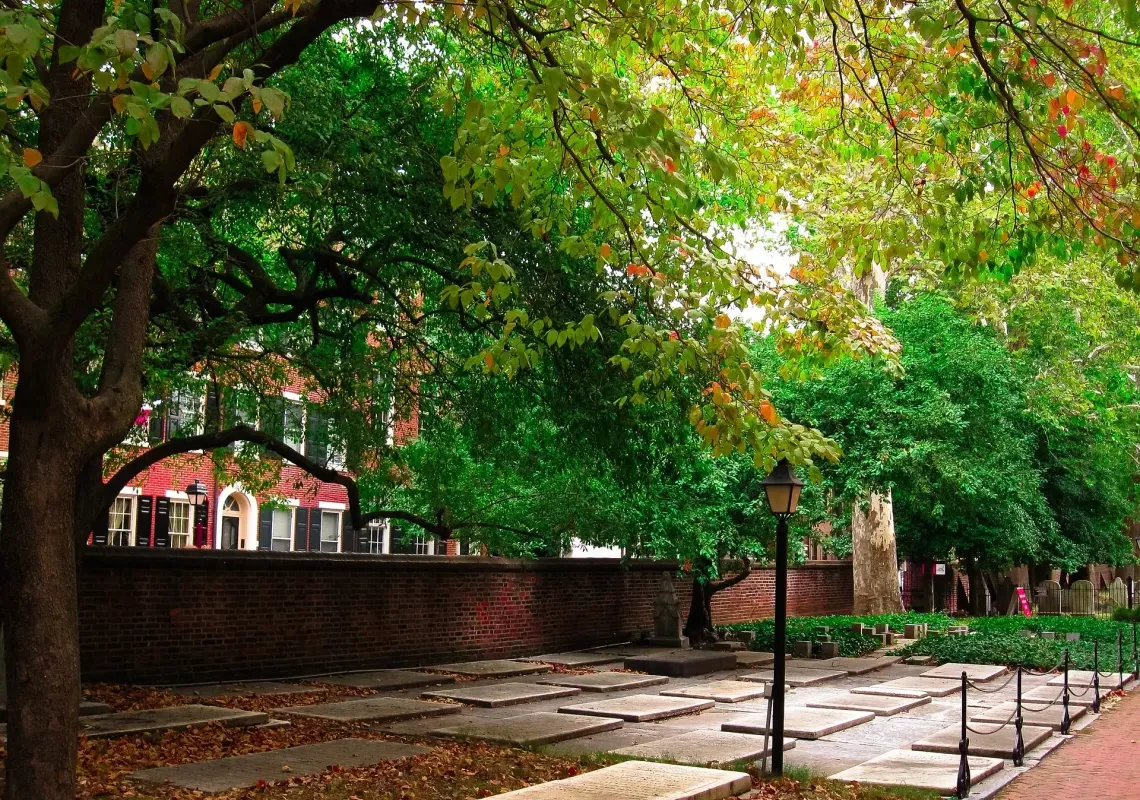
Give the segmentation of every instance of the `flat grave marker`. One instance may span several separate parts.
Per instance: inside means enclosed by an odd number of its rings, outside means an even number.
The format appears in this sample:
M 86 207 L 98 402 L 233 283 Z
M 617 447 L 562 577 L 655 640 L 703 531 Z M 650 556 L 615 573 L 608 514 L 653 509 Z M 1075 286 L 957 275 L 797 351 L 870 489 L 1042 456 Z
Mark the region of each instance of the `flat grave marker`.
M 943 697 L 958 693 L 961 689 L 960 681 L 915 676 L 899 678 L 877 684 L 873 686 L 863 687 L 861 693 L 884 693 L 884 690 L 892 690 L 897 689 L 922 692 L 932 697 Z
M 830 669 L 846 671 L 849 675 L 863 675 L 899 663 L 902 659 L 897 656 L 878 656 L 876 657 L 838 657 L 819 661 L 820 667 Z
M 549 783 L 533 786 L 496 796 L 500 800 L 601 800 L 605 798 L 620 798 L 624 800 L 724 800 L 751 789 L 751 777 L 746 773 L 640 761 L 627 761 L 606 768 Z
M 604 693 L 630 690 L 665 684 L 669 683 L 669 678 L 661 676 L 641 675 L 619 672 L 601 672 L 587 675 L 551 675 L 538 680 L 537 684 L 577 688 L 583 691 Z
M 610 652 L 570 652 L 541 655 L 527 658 L 520 660 L 528 662 L 551 664 L 570 667 L 595 666 L 619 662 L 625 659 L 623 655 Z
M 622 727 L 624 723 L 619 719 L 583 715 L 546 712 L 537 712 L 512 717 L 474 720 L 462 725 L 432 730 L 431 735 L 468 739 L 477 739 L 495 743 L 522 746 L 540 746 L 611 731 Z
M 392 722 L 419 717 L 443 716 L 460 712 L 461 706 L 457 705 L 427 702 L 408 698 L 378 696 L 374 697 L 323 704 L 278 708 L 273 710 L 275 714 L 286 714 L 345 722 Z
M 422 693 L 421 698 L 451 700 L 488 709 L 572 696 L 582 693 L 580 688 L 545 686 L 529 683 L 500 683 L 483 685 L 469 685 L 448 689 L 435 690 Z
M 324 687 L 302 685 L 271 681 L 253 681 L 178 687 L 169 690 L 174 694 L 184 697 L 197 697 L 208 699 L 236 696 L 267 696 L 301 694 L 320 694 L 328 692 Z
M 811 708 L 838 709 L 872 712 L 879 716 L 892 716 L 932 702 L 929 696 L 919 698 L 902 698 L 869 694 L 858 694 L 849 692 L 844 694 L 816 701 L 807 702 L 806 705 Z
M 767 690 L 767 685 L 750 681 L 726 680 L 721 680 L 661 691 L 660 695 L 706 699 L 722 703 L 736 703 L 764 697 Z
M 987 665 L 952 663 L 947 663 L 922 673 L 920 677 L 944 679 L 960 680 L 963 672 L 967 674 L 968 679 L 976 683 L 981 683 L 991 681 L 1004 674 L 1008 671 L 1008 667 L 1001 665 Z
M 1013 759 L 1016 730 L 1012 724 L 1004 726 L 994 725 L 974 724 L 968 734 L 968 755 L 1007 759 Z M 911 744 L 911 750 L 953 754 L 958 754 L 961 736 L 961 724 L 956 724 Z M 1042 727 L 1025 725 L 1022 729 L 1024 751 L 1026 753 L 1051 738 L 1054 730 L 1050 727 Z
M 1070 688 L 1075 687 L 1079 689 L 1092 686 L 1094 681 L 1094 671 L 1082 670 L 1069 670 L 1068 681 Z M 1108 676 L 1100 675 L 1099 684 L 1101 691 L 1105 692 L 1121 688 L 1122 684 L 1118 672 L 1114 671 Z M 1053 686 L 1063 686 L 1065 679 L 1064 675 L 1059 675 L 1050 679 L 1046 685 Z M 1132 679 L 1131 672 L 1125 672 L 1123 684 L 1129 683 Z
M 624 665 L 626 669 L 650 674 L 674 677 L 691 677 L 721 671 L 736 670 L 736 652 L 689 650 L 653 655 L 626 657 Z
M 466 662 L 436 665 L 424 668 L 438 672 L 451 673 L 464 676 L 490 678 L 511 677 L 550 672 L 551 666 L 544 664 L 513 660 L 487 660 L 483 661 Z
M 713 701 L 683 698 L 665 697 L 658 695 L 639 694 L 620 698 L 598 700 L 585 703 L 566 706 L 559 709 L 559 713 L 580 714 L 618 718 L 628 722 L 646 722 L 694 713 L 712 708 L 716 705 Z
M 1026 709 L 1043 710 L 1045 706 L 1054 704 L 1061 705 L 1064 690 L 1062 685 L 1051 686 L 1046 684 L 1024 692 L 1022 696 L 1023 703 Z M 1093 702 L 1093 692 L 1085 691 L 1083 687 L 1077 687 L 1084 693 L 1079 696 L 1070 692 L 1069 697 L 1069 706 L 1091 706 Z
M 846 677 L 846 671 L 841 671 L 821 669 L 811 669 L 796 667 L 787 667 L 785 671 L 785 684 L 794 687 L 803 687 L 812 686 Z M 772 683 L 774 679 L 774 671 L 769 669 L 740 676 L 740 680 Z
M 1034 711 L 1023 705 L 1023 722 L 1027 725 L 1046 727 L 1059 731 L 1063 714 L 1062 706 L 1058 705 L 1051 706 L 1044 710 Z M 1008 702 L 989 709 L 984 709 L 972 714 L 971 721 L 981 723 L 1000 724 L 1005 722 L 1014 712 L 1016 703 Z M 1088 707 L 1080 706 L 1069 706 L 1070 721 L 1074 721 L 1089 711 Z
M 455 676 L 403 670 L 380 670 L 325 677 L 317 680 L 335 685 L 383 690 L 395 690 L 417 688 L 434 685 L 452 684 L 456 681 Z
M 959 756 L 936 753 L 907 750 L 893 750 L 859 765 L 830 776 L 832 780 L 892 786 L 906 786 L 934 791 L 942 795 L 953 795 L 956 790 Z M 977 757 L 967 757 L 973 785 L 1001 770 L 1005 763 L 1000 759 Z
M 267 714 L 205 705 L 190 704 L 163 708 L 89 716 L 80 719 L 80 733 L 90 739 L 184 730 L 218 722 L 227 727 L 246 727 L 264 724 L 270 720 Z
M 615 754 L 698 765 L 711 765 L 730 764 L 737 761 L 759 759 L 770 753 L 771 741 L 765 751 L 765 737 L 703 729 L 611 751 Z M 794 749 L 795 739 L 786 739 L 784 745 L 785 750 Z
M 823 709 L 803 707 L 788 707 L 785 712 L 784 735 L 790 737 L 800 739 L 817 739 L 875 719 L 875 713 L 843 710 Z M 761 713 L 740 715 L 738 719 L 722 724 L 721 729 L 728 732 L 762 735 L 768 732 L 767 715 Z

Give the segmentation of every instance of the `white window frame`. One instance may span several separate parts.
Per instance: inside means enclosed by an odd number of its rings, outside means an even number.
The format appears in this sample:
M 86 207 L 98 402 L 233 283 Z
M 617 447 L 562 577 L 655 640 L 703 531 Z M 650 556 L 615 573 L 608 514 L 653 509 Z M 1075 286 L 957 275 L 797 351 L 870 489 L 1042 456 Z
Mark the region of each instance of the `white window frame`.
M 388 532 L 385 523 L 378 520 L 370 521 L 367 527 L 369 548 L 368 552 L 371 554 L 386 554 L 388 550 Z
M 320 512 L 320 535 L 319 539 L 320 549 L 321 553 L 330 552 L 337 553 L 341 552 L 342 512 L 321 507 Z M 333 540 L 325 539 L 325 532 L 324 523 L 326 514 L 336 520 L 334 530 L 336 548 L 332 550 L 325 550 L 325 544 Z
M 298 394 L 287 392 L 282 392 L 284 397 L 282 427 L 282 442 L 303 454 L 305 449 L 305 436 L 307 420 L 307 409 Z M 289 436 L 288 414 L 291 407 L 300 410 L 299 428 L 296 432 L 298 438 L 292 441 Z
M 195 521 L 195 507 L 188 500 L 178 499 L 171 499 L 168 508 L 168 533 L 169 547 L 173 549 L 190 548 L 193 544 L 193 537 Z M 187 524 L 185 533 L 174 533 L 174 510 L 176 506 L 185 506 L 187 511 L 185 519 Z M 185 544 L 175 544 L 175 536 L 185 537 Z
M 295 512 L 293 507 L 282 509 L 272 509 L 271 533 L 270 550 L 276 552 L 292 552 L 295 526 Z M 284 514 L 288 521 L 285 526 L 284 537 L 277 536 L 277 514 Z M 279 541 L 284 541 L 286 545 L 284 549 L 275 548 L 274 544 Z
M 108 512 L 108 531 L 107 542 L 109 546 L 135 546 L 137 509 L 136 496 L 132 494 L 122 493 L 117 496 Z M 127 528 L 112 527 L 112 514 L 116 513 L 115 509 L 119 506 L 121 500 L 127 504 L 126 520 Z M 125 535 L 127 540 L 125 542 L 115 540 Z

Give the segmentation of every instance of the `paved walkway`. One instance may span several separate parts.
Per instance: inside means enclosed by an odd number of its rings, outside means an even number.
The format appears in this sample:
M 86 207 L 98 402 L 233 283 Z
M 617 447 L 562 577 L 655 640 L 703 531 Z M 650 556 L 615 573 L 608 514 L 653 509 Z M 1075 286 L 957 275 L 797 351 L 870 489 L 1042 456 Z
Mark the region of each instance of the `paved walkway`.
M 1001 796 L 1001 800 L 1039 800 L 1043 797 L 1093 797 L 1097 800 L 1113 800 L 1133 797 L 1140 782 L 1140 689 L 1131 692 L 1095 724 L 1084 729 L 1046 758 L 1037 766 L 1017 778 Z

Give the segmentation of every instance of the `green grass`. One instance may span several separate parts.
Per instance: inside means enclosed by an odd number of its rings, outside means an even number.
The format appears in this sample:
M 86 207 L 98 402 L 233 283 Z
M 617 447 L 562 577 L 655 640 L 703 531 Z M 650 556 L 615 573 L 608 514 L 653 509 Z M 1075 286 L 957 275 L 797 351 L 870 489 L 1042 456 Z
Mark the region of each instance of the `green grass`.
M 903 630 L 904 625 L 927 623 L 931 629 L 945 630 L 948 625 L 956 623 L 951 617 L 941 614 L 906 613 L 864 616 L 842 615 L 811 617 L 792 617 L 787 620 L 787 643 L 786 652 L 791 652 L 795 641 L 814 639 L 814 628 L 821 625 L 830 627 L 832 640 L 838 644 L 841 656 L 860 656 L 874 651 L 879 644 L 873 637 L 856 634 L 850 630 L 853 623 L 860 622 L 866 625 L 884 623 L 889 624 L 892 630 Z M 756 635 L 749 649 L 761 651 L 772 651 L 774 642 L 774 624 L 771 618 L 725 626 L 730 630 L 753 630 Z

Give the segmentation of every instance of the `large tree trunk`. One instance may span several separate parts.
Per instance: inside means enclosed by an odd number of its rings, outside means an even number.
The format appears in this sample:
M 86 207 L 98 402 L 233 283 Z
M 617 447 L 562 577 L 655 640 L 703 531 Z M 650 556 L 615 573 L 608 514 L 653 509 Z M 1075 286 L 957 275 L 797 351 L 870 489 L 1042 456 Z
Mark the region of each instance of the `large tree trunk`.
M 742 568 L 737 574 L 725 579 L 713 581 L 703 581 L 698 577 L 694 577 L 689 612 L 683 632 L 693 644 L 715 640 L 716 636 L 711 613 L 711 600 L 713 595 L 742 581 L 751 574 L 751 564 L 748 558 L 744 558 Z
M 871 493 L 866 510 L 857 504 L 852 511 L 852 561 L 854 592 L 854 614 L 902 613 L 903 609 L 898 580 L 898 565 L 891 496 Z
M 987 591 L 984 574 L 980 566 L 975 559 L 969 558 L 966 561 L 966 569 L 969 587 L 969 611 L 972 616 L 984 616 L 988 613 L 986 601 Z
M 61 800 L 74 797 L 80 687 L 73 515 L 76 468 L 65 439 L 72 434 L 62 420 L 48 420 L 50 415 L 39 413 L 32 419 L 22 412 L 37 401 L 24 393 L 16 407 L 11 426 L 10 459 L 5 484 L 0 547 L 3 551 L 2 613 L 7 663 L 7 751 L 4 800 Z M 43 400 L 44 408 L 56 404 Z

